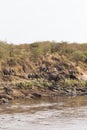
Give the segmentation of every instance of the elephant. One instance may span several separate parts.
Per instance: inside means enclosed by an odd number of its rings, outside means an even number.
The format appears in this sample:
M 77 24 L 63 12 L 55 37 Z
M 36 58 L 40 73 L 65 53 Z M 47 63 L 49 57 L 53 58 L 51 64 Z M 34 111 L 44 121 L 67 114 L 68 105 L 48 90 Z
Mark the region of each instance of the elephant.
M 6 75 L 10 75 L 15 74 L 15 71 L 13 69 L 9 68 L 4 68 L 3 70 L 3 74 Z
M 28 78 L 33 78 L 31 79 L 37 78 L 35 79 L 39 78 L 39 75 L 34 73 L 30 73 L 29 75 L 28 73 Z

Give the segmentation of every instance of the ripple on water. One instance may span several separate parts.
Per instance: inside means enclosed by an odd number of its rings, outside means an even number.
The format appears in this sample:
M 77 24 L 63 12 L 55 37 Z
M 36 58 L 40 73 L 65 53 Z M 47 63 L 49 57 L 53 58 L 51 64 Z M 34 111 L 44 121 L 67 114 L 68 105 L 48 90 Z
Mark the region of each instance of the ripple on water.
M 1 106 L 0 111 L 2 111 L 2 113 L 0 115 L 0 130 L 6 129 L 7 130 L 87 130 L 87 97 L 71 97 L 73 98 L 60 99 L 48 101 L 37 101 L 31 104 L 27 102 L 27 103 L 24 104 L 24 102 L 22 103 L 18 103 L 6 105 Z

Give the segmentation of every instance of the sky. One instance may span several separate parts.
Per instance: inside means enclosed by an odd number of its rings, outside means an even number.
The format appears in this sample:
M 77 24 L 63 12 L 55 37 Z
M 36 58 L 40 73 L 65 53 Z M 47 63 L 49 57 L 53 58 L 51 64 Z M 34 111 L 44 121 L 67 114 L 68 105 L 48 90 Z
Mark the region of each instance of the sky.
M 17 44 L 22 43 L 30 43 L 40 41 L 57 41 L 80 42 L 82 43 L 85 42 L 87 43 L 87 0 L 0 0 L 0 40 L 5 41 L 9 43 L 13 43 Z

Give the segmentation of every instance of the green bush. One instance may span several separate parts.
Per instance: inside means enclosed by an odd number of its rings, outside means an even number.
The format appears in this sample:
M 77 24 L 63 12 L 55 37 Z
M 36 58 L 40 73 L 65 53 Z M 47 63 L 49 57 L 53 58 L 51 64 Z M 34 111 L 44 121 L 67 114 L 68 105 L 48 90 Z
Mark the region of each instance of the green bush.
M 63 80 L 58 83 L 59 86 L 65 88 L 72 88 L 76 86 L 78 88 L 82 88 L 86 87 L 86 83 L 87 85 L 86 81 L 80 81 L 76 80 L 66 79 L 64 82 Z
M 72 54 L 72 59 L 76 61 L 80 61 L 85 62 L 87 58 L 86 53 L 85 53 L 81 51 L 77 51 Z

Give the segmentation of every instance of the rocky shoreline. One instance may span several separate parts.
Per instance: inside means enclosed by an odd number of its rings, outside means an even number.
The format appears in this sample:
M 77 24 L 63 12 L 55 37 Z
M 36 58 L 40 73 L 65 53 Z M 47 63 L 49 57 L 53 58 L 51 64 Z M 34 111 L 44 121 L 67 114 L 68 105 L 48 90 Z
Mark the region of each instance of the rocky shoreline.
M 41 78 L 37 79 L 24 80 L 13 82 L 14 81 L 10 82 L 4 82 L 0 83 L 0 104 L 5 103 L 7 103 L 14 100 L 19 99 L 30 99 L 28 100 L 35 98 L 51 97 L 60 96 L 76 96 L 87 95 L 87 82 L 85 81 L 80 81 L 68 79 L 64 80 L 61 80 L 57 82 L 56 80 L 56 83 L 53 79 L 52 81 L 43 79 L 44 78 Z

